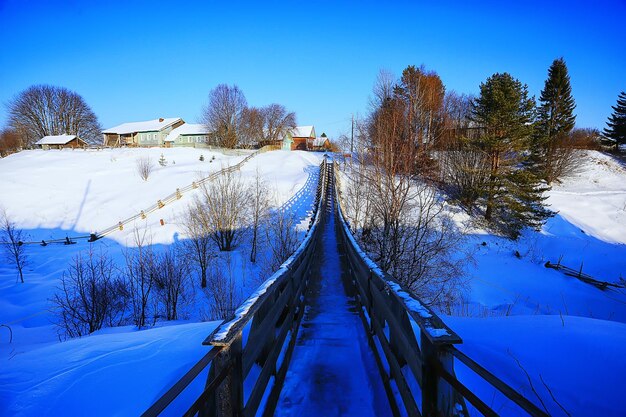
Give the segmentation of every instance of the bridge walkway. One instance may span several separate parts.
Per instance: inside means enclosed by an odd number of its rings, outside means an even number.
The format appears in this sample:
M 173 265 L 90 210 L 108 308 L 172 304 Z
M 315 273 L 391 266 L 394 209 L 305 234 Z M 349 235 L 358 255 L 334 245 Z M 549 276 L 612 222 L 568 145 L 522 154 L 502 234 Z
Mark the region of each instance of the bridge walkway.
M 392 414 L 382 381 L 372 352 L 368 345 L 366 332 L 358 313 L 358 308 L 351 294 L 350 285 L 344 282 L 347 275 L 347 266 L 339 251 L 337 238 L 335 204 L 332 191 L 325 207 L 326 213 L 311 281 L 305 297 L 305 312 L 284 384 L 275 413 L 276 416 L 386 416 Z

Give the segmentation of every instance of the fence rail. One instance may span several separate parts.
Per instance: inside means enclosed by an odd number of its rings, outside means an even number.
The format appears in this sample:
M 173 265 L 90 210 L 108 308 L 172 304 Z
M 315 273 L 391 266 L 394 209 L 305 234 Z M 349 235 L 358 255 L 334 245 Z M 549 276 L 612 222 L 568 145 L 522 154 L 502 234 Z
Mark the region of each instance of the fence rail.
M 247 162 L 258 154 L 273 150 L 276 150 L 276 146 L 270 145 L 261 148 L 245 157 L 243 160 L 238 163 L 211 174 L 186 186 L 178 188 L 172 193 L 165 197 L 159 200 L 154 204 L 123 220 L 118 221 L 118 223 L 101 230 L 85 235 L 76 236 L 38 241 L 26 241 L 16 242 L 20 245 L 39 245 L 46 246 L 50 244 L 60 243 L 65 244 L 72 244 L 79 240 L 85 240 L 93 242 L 118 230 L 122 230 L 127 225 L 139 219 L 145 219 L 148 215 L 160 209 L 169 204 L 182 198 L 183 194 L 198 188 L 203 184 L 216 178 L 221 175 L 238 170 Z M 0 244 L 12 244 L 9 242 L 0 242 Z M 232 155 L 242 155 L 236 152 Z
M 329 165 L 325 160 L 321 165 L 312 222 L 305 238 L 298 248 L 267 281 L 238 308 L 233 317 L 220 324 L 203 342 L 213 348 L 142 415 L 146 417 L 157 416 L 198 377 L 203 370 L 209 367 L 209 374 L 204 390 L 184 415 L 193 416 L 200 414 L 204 416 L 230 416 L 234 415 L 253 416 L 260 412 L 266 417 L 273 414 L 287 370 L 304 310 L 304 293 L 308 284 L 311 264 L 315 253 L 322 213 L 321 208 L 326 197 Z M 248 392 L 244 393 L 244 380 L 254 378 Z M 256 367 L 256 378 L 250 372 Z
M 600 289 L 604 290 L 609 287 L 618 288 L 624 288 L 624 285 L 605 281 L 598 280 L 593 277 L 592 276 L 582 272 L 582 263 L 579 271 L 572 268 L 562 265 L 559 260 L 558 264 L 554 264 L 549 261 L 546 262 L 545 267 L 561 271 L 566 275 L 577 278 L 581 281 L 595 286 Z

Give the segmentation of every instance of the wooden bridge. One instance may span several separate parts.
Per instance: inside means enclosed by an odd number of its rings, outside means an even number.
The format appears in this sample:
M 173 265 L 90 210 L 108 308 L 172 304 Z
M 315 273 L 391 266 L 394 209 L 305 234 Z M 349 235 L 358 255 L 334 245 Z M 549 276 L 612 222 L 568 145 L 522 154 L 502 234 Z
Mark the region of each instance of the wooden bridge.
M 497 416 L 497 412 L 455 376 L 454 365 L 461 364 L 475 373 L 482 383 L 491 385 L 518 407 L 521 413 L 533 416 L 548 416 L 545 412 L 456 348 L 462 341 L 436 314 L 375 265 L 359 247 L 352 235 L 343 215 L 336 190 L 333 163 L 325 161 L 321 164 L 313 219 L 304 241 L 298 249 L 235 313 L 234 317 L 222 323 L 203 343 L 211 347 L 208 353 L 142 415 L 149 416 L 180 414 L 167 408 L 175 401 L 180 401 L 190 384 L 199 378 L 206 378 L 203 392 L 185 407 L 184 416 L 351 416 L 465 416 L 474 415 Z M 208 368 L 208 377 L 199 376 Z

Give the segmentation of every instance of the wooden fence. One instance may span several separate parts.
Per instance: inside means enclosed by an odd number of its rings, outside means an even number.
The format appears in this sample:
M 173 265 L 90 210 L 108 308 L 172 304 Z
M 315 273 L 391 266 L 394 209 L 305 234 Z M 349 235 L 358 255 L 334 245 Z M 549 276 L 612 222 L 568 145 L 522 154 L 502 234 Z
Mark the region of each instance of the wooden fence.
M 255 416 L 258 412 L 265 416 L 272 416 L 286 375 L 304 310 L 304 295 L 309 279 L 310 267 L 317 245 L 323 205 L 326 197 L 328 173 L 331 165 L 324 161 L 321 165 L 316 197 L 316 202 L 312 222 L 304 240 L 294 254 L 238 308 L 234 317 L 224 322 L 205 340 L 204 344 L 212 346 L 211 350 L 142 415 L 157 416 L 167 408 L 203 370 L 209 367 L 209 376 L 204 390 L 183 416 L 201 416 Z

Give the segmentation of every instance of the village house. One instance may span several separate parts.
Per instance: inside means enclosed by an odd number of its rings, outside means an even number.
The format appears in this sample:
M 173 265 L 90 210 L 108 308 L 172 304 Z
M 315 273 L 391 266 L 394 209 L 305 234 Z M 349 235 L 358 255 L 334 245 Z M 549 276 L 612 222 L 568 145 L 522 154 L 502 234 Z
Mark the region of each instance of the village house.
M 102 132 L 104 138 L 102 143 L 106 146 L 142 146 L 146 147 L 155 146 L 163 146 L 168 135 L 175 129 L 185 123 L 181 118 L 160 118 L 147 121 L 126 123 L 107 129 Z
M 290 131 L 287 138 L 284 139 L 288 141 L 289 147 L 292 150 L 312 150 L 313 142 L 316 137 L 314 126 L 298 126 Z M 285 142 L 283 142 L 283 149 L 285 149 Z
M 42 149 L 46 150 L 51 149 L 74 148 L 82 147 L 87 145 L 86 142 L 81 139 L 75 135 L 70 135 L 64 134 L 62 135 L 54 135 L 46 136 L 35 142 L 35 145 Z
M 173 129 L 167 136 L 164 141 L 166 147 L 195 147 L 198 145 L 207 145 L 209 140 L 209 135 L 210 133 L 206 126 L 202 124 L 197 124 L 185 123 Z
M 322 134 L 322 136 L 314 139 L 312 144 L 312 148 L 311 149 L 315 151 L 327 151 L 331 150 L 331 145 L 330 141 L 325 134 Z

